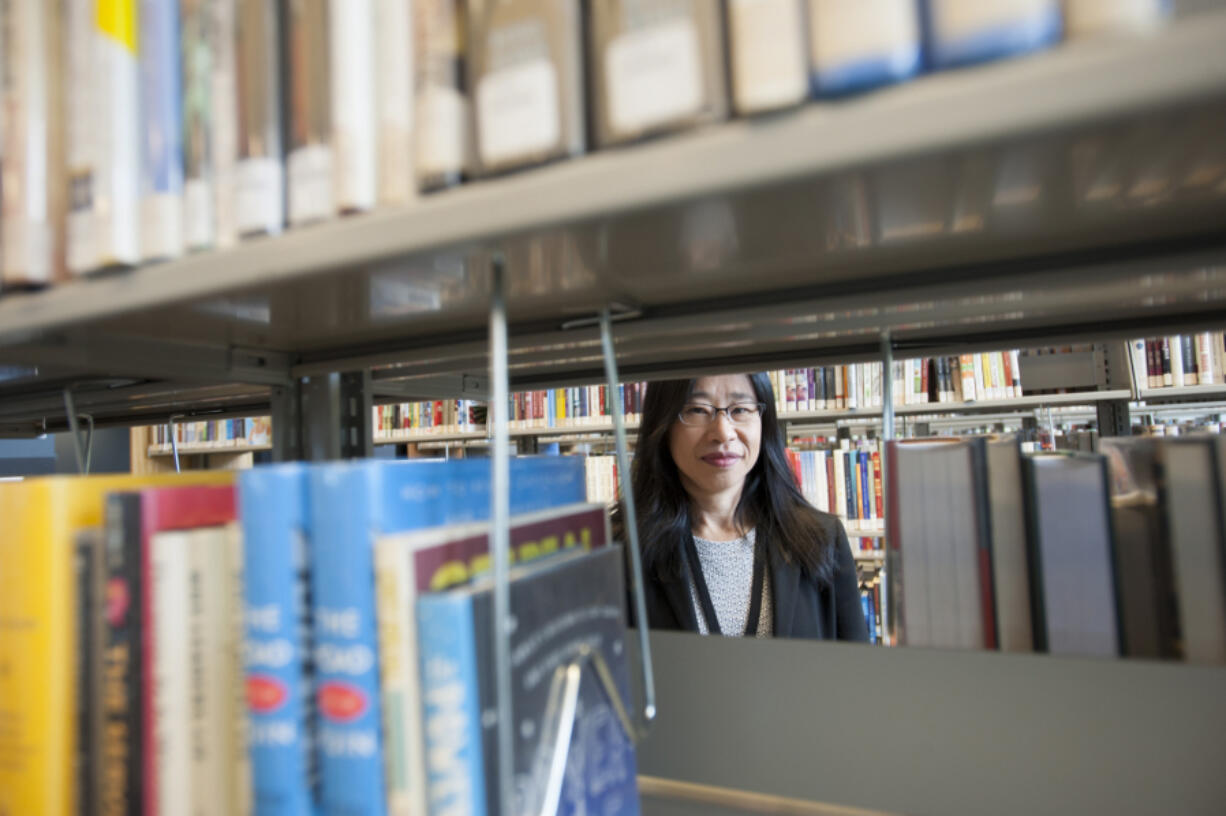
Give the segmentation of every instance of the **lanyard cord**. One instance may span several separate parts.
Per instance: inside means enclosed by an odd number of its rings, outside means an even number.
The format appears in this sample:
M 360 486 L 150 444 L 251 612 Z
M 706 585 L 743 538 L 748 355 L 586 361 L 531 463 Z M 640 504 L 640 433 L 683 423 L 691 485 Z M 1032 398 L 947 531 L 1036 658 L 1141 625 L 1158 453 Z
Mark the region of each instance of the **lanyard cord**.
M 703 572 L 692 533 L 687 531 L 683 544 L 683 549 L 695 587 L 704 619 L 709 633 L 718 635 L 722 633 Z M 765 576 L 765 550 L 762 536 L 758 533 L 755 537 L 753 575 L 749 613 L 744 635 L 748 637 L 756 637 L 758 630 Z

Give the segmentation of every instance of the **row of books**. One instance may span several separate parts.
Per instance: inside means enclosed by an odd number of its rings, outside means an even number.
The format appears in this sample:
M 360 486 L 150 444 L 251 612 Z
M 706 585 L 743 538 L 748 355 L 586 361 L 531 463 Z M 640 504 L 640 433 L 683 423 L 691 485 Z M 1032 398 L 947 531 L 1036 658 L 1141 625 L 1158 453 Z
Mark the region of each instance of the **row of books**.
M 615 504 L 620 494 L 618 479 L 617 457 L 613 455 L 588 455 L 584 457 L 586 473 L 586 501 L 594 503 L 598 503 L 608 506 Z
M 1189 335 L 1176 335 L 1132 341 L 1130 347 L 1135 382 L 1138 386 L 1153 389 L 1199 385 L 1226 384 L 1226 335 L 1222 332 L 1203 332 Z
M 416 193 L 704 122 L 796 105 L 812 95 L 835 96 L 905 79 L 919 73 L 1046 48 L 1061 39 L 1064 9 L 1072 36 L 1152 22 L 1164 14 L 1161 0 L 926 0 L 728 0 L 602 0 L 582 5 L 578 0 L 301 0 L 70 0 L 64 4 L 14 0 L 0 7 L 4 68 L 4 153 L 0 168 L 5 189 L 2 282 L 30 286 L 103 268 L 169 258 L 345 213 L 405 203 Z
M 1021 370 L 1019 350 L 1001 352 L 984 352 L 952 356 L 895 361 L 893 365 L 893 402 L 895 406 L 935 403 L 958 403 L 1014 399 L 1022 396 Z M 778 413 L 882 408 L 883 403 L 882 366 L 880 362 L 770 371 Z
M 398 431 L 427 431 L 442 434 L 486 431 L 486 404 L 470 400 L 456 400 L 452 399 L 401 403 L 373 406 L 373 425 L 376 441 L 381 436 L 393 439 Z
M 890 442 L 887 573 L 898 643 L 906 645 L 1036 651 L 1070 655 L 1125 656 L 1226 664 L 1226 531 L 1223 518 L 1226 451 L 1220 436 L 1167 439 L 1124 437 L 1101 439 L 1099 453 L 1046 453 L 1023 455 L 1014 436 Z
M 882 491 L 881 457 L 877 445 L 871 442 L 867 442 L 856 448 L 805 450 L 787 450 L 787 456 L 797 483 L 806 499 L 817 509 L 837 515 L 842 519 L 849 534 L 880 532 L 884 527 L 885 510 Z
M 153 444 L 160 446 L 170 445 L 172 440 L 170 427 L 173 427 L 173 440 L 180 445 L 219 447 L 256 446 L 269 446 L 271 439 L 271 421 L 269 417 L 251 417 L 222 420 L 180 422 L 170 426 L 163 424 L 153 426 Z
M 0 730 L 0 801 L 6 813 L 66 816 L 73 813 L 382 814 L 499 813 L 489 540 L 490 462 L 469 460 L 276 465 L 242 472 L 150 477 L 45 478 L 0 485 L 0 698 L 6 726 Z M 610 541 L 606 507 L 584 503 L 584 465 L 577 457 L 519 457 L 511 462 L 511 681 L 515 762 L 511 813 L 542 812 L 545 780 L 560 723 L 551 704 L 568 666 L 591 657 L 607 666 L 617 696 L 629 700 L 623 555 Z M 559 812 L 638 813 L 634 752 L 606 690 L 589 669 L 582 675 Z

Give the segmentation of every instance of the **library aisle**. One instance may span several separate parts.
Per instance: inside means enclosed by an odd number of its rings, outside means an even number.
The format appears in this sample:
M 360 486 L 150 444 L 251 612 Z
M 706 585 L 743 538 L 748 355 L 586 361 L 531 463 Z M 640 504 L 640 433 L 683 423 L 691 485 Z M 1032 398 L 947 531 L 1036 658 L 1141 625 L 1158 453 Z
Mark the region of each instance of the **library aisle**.
M 376 816 L 729 815 L 1221 814 L 1226 698 L 1226 6 L 1224 0 L 469 0 L 122 0 L 0 3 L 0 189 L 0 816 L 95 813 Z M 702 559 L 734 545 L 702 537 L 688 511 L 662 528 L 659 495 L 632 501 L 632 476 L 690 485 L 675 456 L 675 434 L 765 430 L 747 480 L 825 531 L 820 549 L 796 551 L 765 515 L 743 531 L 744 575 L 712 587 L 746 584 L 746 632 L 790 633 L 793 618 L 816 621 L 818 639 L 706 636 L 651 627 L 665 606 L 682 629 L 720 631 Z M 760 371 L 727 405 L 702 403 L 695 380 Z

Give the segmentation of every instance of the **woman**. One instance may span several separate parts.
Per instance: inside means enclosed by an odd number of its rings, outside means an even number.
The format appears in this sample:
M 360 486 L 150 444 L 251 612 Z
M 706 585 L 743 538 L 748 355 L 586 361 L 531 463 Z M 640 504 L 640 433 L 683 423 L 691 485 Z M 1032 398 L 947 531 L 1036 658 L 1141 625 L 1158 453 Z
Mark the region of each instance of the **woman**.
M 649 383 L 632 471 L 649 627 L 706 633 L 867 641 L 867 628 L 861 605 L 855 565 L 845 531 L 838 518 L 809 506 L 795 485 L 787 460 L 772 387 L 766 373 L 755 373 Z

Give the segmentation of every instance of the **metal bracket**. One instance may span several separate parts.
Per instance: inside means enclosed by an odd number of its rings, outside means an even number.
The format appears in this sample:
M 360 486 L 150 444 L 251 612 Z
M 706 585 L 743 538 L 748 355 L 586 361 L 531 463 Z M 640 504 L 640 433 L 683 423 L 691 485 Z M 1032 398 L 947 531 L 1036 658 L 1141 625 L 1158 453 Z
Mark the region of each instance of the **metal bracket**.
M 1131 434 L 1131 422 L 1129 401 L 1125 400 L 1107 400 L 1096 403 L 1097 419 L 1097 425 L 1100 438 L 1112 436 L 1127 436 Z
M 546 775 L 539 806 L 530 807 L 525 811 L 543 816 L 556 816 L 571 745 L 583 670 L 590 664 L 628 739 L 635 743 L 645 734 L 635 729 L 608 665 L 601 653 L 586 644 L 580 647 L 576 660 L 556 668 L 552 682 L 545 715 L 546 725 L 542 735 L 543 769 Z
M 94 417 L 90 414 L 80 414 L 76 412 L 71 390 L 67 388 L 63 393 L 66 415 L 73 441 L 79 473 L 89 475 L 92 462 L 92 447 L 94 436 Z M 85 443 L 81 442 L 79 419 L 87 419 L 88 427 Z
M 175 472 L 180 474 L 181 470 L 180 457 L 178 446 L 176 428 L 176 420 L 184 418 L 183 414 L 175 414 L 168 417 L 167 423 L 168 429 L 168 435 L 170 439 L 172 449 Z

